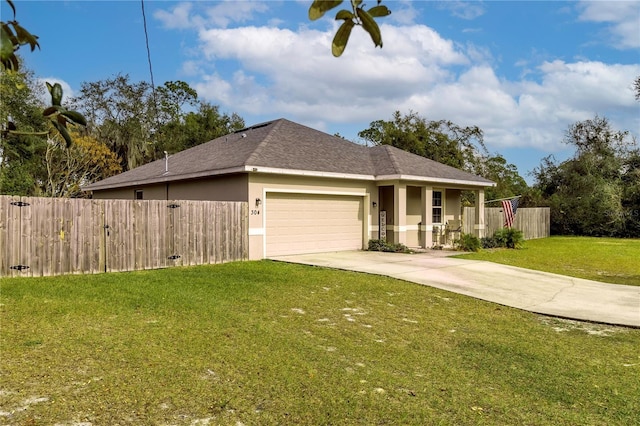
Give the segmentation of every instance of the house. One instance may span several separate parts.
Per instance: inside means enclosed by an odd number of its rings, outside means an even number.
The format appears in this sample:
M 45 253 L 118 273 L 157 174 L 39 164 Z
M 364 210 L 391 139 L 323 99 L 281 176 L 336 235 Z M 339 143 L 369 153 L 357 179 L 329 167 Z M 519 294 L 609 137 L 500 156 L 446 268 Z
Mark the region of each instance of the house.
M 461 219 L 461 190 L 474 190 L 477 199 L 475 233 L 483 237 L 484 225 L 484 188 L 495 185 L 492 181 L 389 146 L 366 147 L 284 119 L 280 119 L 255 125 L 84 187 L 84 191 L 92 191 L 94 198 L 241 201 L 249 203 L 249 259 L 259 259 L 281 255 L 367 248 L 368 240 L 384 237 L 387 241 L 404 244 L 410 247 L 431 247 L 439 241 L 447 224 L 459 224 Z

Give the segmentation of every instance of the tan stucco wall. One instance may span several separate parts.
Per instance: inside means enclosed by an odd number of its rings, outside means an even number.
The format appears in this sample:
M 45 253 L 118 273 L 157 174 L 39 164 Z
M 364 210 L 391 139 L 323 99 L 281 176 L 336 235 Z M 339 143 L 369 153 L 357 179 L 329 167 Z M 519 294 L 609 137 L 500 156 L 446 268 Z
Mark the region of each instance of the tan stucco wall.
M 247 201 L 248 187 L 248 178 L 247 174 L 239 174 L 226 176 L 222 178 L 213 178 L 172 183 L 169 187 L 169 199 L 202 200 L 227 201 Z
M 462 207 L 461 206 L 461 191 L 456 189 L 446 189 L 444 196 L 444 205 L 445 203 L 444 217 L 445 223 L 449 220 L 461 220 Z
M 121 188 L 96 191 L 94 191 L 92 195 L 94 199 L 135 199 L 135 190 L 143 190 L 143 199 L 150 200 L 158 200 L 167 199 L 166 196 L 167 193 L 166 184 L 156 184 L 154 185 L 150 185 L 138 187 Z
M 417 186 L 407 186 L 407 204 L 406 213 L 407 217 L 406 222 L 406 228 L 407 232 L 406 239 L 406 245 L 410 247 L 416 247 L 420 246 L 420 229 L 419 225 L 422 221 L 422 209 L 421 188 Z
M 264 258 L 264 249 L 265 223 L 264 208 L 268 192 L 282 192 L 316 194 L 326 194 L 362 196 L 365 209 L 363 228 L 363 249 L 370 238 L 378 238 L 377 222 L 378 208 L 372 206 L 373 201 L 378 203 L 378 191 L 375 182 L 318 177 L 289 176 L 272 174 L 249 173 L 249 234 L 250 259 L 259 259 Z M 256 199 L 261 201 L 257 204 Z
M 224 201 L 247 201 L 248 185 L 248 178 L 246 174 L 239 174 L 216 178 L 200 179 L 184 181 L 171 182 L 118 189 L 114 189 L 94 191 L 93 198 L 100 199 L 134 199 L 136 190 L 143 190 L 143 199 L 148 200 L 201 200 Z

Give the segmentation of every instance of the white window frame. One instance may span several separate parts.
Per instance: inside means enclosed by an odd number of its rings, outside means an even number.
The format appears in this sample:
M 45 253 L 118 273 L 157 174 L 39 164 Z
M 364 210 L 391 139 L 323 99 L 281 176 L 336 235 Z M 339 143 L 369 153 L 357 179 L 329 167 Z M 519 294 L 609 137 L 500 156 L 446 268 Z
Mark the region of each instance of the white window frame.
M 439 225 L 443 224 L 444 214 L 444 190 L 434 189 L 432 192 L 432 209 L 431 216 L 432 224 L 436 224 Z M 436 205 L 436 194 L 440 194 L 439 199 L 441 205 Z M 436 213 L 439 209 L 439 221 L 435 221 Z

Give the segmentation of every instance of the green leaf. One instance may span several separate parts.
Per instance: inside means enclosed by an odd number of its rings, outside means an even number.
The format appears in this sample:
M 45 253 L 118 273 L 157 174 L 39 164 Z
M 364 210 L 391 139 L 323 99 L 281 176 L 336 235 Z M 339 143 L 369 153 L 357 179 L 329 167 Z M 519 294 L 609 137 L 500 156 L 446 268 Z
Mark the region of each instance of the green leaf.
M 12 0 L 6 0 L 7 4 L 8 3 L 12 10 L 13 11 L 14 19 L 15 21 L 16 11 L 16 10 Z
M 357 13 L 362 23 L 363 28 L 369 33 L 376 47 L 382 47 L 382 39 L 380 30 L 378 25 L 368 12 L 358 7 Z
M 69 119 L 74 123 L 79 125 L 86 126 L 87 124 L 86 120 L 83 115 L 76 111 L 64 111 L 60 113 Z
M 382 5 L 378 5 L 378 6 L 373 7 L 367 11 L 371 17 L 383 17 L 387 16 L 391 14 L 391 12 L 386 6 Z
M 17 56 L 13 53 L 8 59 L 8 60 L 4 62 L 5 66 L 11 71 L 17 72 L 19 69 L 19 62 Z
M 52 103 L 53 106 L 60 106 L 63 95 L 63 90 L 60 84 L 56 83 L 52 86 L 50 83 L 46 82 L 47 87 L 51 95 Z
M 5 29 L 5 25 L 2 25 L 0 39 L 0 57 L 3 62 L 9 59 L 14 53 L 14 47 L 9 34 Z
M 31 48 L 31 51 L 34 51 L 36 46 L 40 48 L 39 44 L 37 41 L 38 37 L 30 33 L 16 22 L 14 21 L 13 26 L 16 32 L 17 37 L 20 44 L 29 44 Z
M 2 23 L 1 27 L 2 25 L 3 38 L 6 37 L 9 41 L 11 45 L 12 50 L 14 51 L 16 50 L 19 43 L 13 31 L 9 25 L 3 22 Z
M 354 20 L 352 19 L 356 16 L 351 12 L 343 9 L 344 10 L 340 10 L 336 15 L 335 20 Z
M 352 30 L 355 24 L 352 20 L 347 20 L 340 26 L 333 40 L 332 45 L 332 54 L 337 57 L 341 56 L 345 49 L 350 36 Z
M 64 109 L 62 107 L 58 106 L 53 106 L 46 108 L 43 112 L 43 116 L 48 117 L 56 113 L 62 109 Z
M 334 8 L 342 3 L 342 0 L 315 0 L 310 7 L 308 13 L 309 19 L 312 21 L 316 20 L 322 17 L 328 11 Z
M 59 124 L 65 128 L 67 127 L 67 120 L 64 116 L 60 115 L 58 115 L 55 117 L 55 121 Z M 53 118 L 52 121 L 54 121 Z
M 72 140 L 66 128 L 56 121 L 52 121 L 52 122 L 54 126 L 65 141 L 66 143 L 67 148 L 69 148 L 72 144 Z

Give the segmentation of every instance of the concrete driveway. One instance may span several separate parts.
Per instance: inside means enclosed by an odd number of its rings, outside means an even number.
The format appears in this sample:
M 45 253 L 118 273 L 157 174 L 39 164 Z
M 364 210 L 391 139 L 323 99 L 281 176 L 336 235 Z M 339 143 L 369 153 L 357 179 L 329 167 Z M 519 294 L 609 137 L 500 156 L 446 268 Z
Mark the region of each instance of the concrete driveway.
M 537 313 L 573 319 L 636 327 L 640 327 L 640 286 L 632 286 L 609 284 L 481 261 L 456 259 L 448 256 L 456 253 L 441 251 L 431 251 L 424 253 L 404 254 L 358 251 L 284 256 L 270 258 L 274 260 L 382 275 L 430 286 L 492 302 Z

